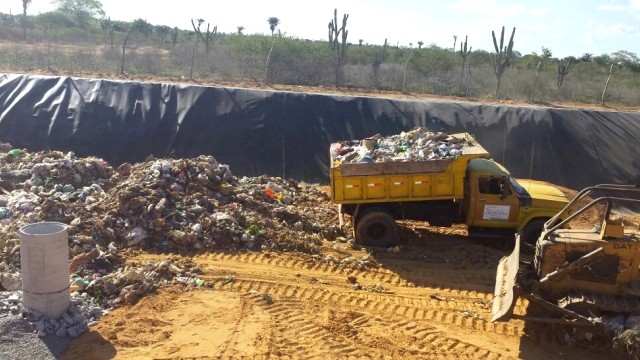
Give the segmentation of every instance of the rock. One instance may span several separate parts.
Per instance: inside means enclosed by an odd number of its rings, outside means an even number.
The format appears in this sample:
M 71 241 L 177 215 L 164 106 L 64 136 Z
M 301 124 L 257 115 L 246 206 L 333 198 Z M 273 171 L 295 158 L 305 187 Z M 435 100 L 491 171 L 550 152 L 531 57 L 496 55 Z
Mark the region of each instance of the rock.
M 98 257 L 100 253 L 98 249 L 94 247 L 91 251 L 77 255 L 70 261 L 69 270 L 70 273 L 74 273 L 79 267 L 85 265 L 89 263 Z
M 73 326 L 68 329 L 68 335 L 75 338 L 79 336 L 81 333 L 81 332 L 77 327 Z
M 10 274 L 12 273 L 5 273 L 1 275 L 0 276 L 0 283 L 5 290 L 10 291 L 14 291 L 20 289 L 22 285 L 21 281 L 20 274 L 16 273 Z

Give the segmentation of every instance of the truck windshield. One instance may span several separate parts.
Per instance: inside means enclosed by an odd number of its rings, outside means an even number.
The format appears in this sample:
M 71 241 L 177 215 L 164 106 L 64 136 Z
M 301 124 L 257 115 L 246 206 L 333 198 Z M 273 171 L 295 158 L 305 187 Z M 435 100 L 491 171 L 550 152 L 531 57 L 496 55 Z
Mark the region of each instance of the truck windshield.
M 527 192 L 513 177 L 509 177 L 509 180 L 512 186 L 519 197 L 528 196 L 528 194 Z

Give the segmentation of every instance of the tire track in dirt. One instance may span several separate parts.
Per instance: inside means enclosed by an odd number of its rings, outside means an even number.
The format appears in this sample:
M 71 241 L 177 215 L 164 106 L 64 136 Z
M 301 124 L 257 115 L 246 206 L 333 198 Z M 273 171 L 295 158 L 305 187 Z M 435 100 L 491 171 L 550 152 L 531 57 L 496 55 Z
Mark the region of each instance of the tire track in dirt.
M 516 336 L 522 335 L 522 323 L 517 321 L 501 324 L 494 324 L 487 321 L 490 316 L 490 303 L 480 302 L 476 299 L 452 296 L 444 293 L 444 300 L 427 299 L 418 295 L 420 289 L 404 289 L 417 295 L 409 296 L 396 292 L 382 294 L 366 292 L 356 292 L 349 289 L 346 285 L 338 291 L 320 288 L 324 284 L 319 284 L 315 286 L 302 283 L 297 278 L 289 279 L 276 276 L 275 271 L 265 275 L 270 279 L 263 279 L 255 273 L 245 272 L 240 268 L 232 268 L 236 275 L 236 280 L 231 284 L 225 284 L 219 281 L 215 283 L 214 288 L 219 290 L 232 289 L 243 292 L 253 291 L 283 297 L 293 297 L 303 300 L 329 303 L 355 307 L 375 313 L 408 318 L 414 320 L 426 320 L 442 324 L 458 326 L 479 331 L 496 333 L 501 335 Z M 209 275 L 204 275 L 205 279 L 212 280 Z
M 265 253 L 199 254 L 192 259 L 204 273 L 200 277 L 213 285 L 213 290 L 250 294 L 270 315 L 274 324 L 263 339 L 274 354 L 285 348 L 285 356 L 308 357 L 310 349 L 316 349 L 318 353 L 310 357 L 331 356 L 342 358 L 370 356 L 372 346 L 392 350 L 379 356 L 416 356 L 422 358 L 479 358 L 492 359 L 513 356 L 513 349 L 499 352 L 487 343 L 487 337 L 497 343 L 506 337 L 514 339 L 522 337 L 525 323 L 517 320 L 504 323 L 489 323 L 493 287 L 484 286 L 487 291 L 464 290 L 467 286 L 463 279 L 472 277 L 473 270 L 445 270 L 429 269 L 416 263 L 419 275 L 412 274 L 415 278 L 424 277 L 424 283 L 432 284 L 431 276 L 440 279 L 444 287 L 408 286 L 398 280 L 403 276 L 385 268 L 345 269 L 335 264 L 322 263 L 306 255 Z M 340 308 L 340 321 L 318 320 L 320 314 L 328 308 Z M 356 277 L 365 290 L 354 290 L 348 276 Z M 163 256 L 145 255 L 133 260 L 159 260 Z M 266 295 L 275 302 L 267 307 L 262 299 Z M 383 286 L 369 292 L 366 288 L 376 283 Z M 516 311 L 524 313 L 525 307 L 521 303 L 516 305 Z M 318 311 L 307 310 L 308 304 L 316 304 Z M 392 346 L 393 341 L 402 344 L 402 349 Z M 344 316 L 346 310 L 353 318 Z
M 214 253 L 198 256 L 199 259 L 210 261 L 228 261 L 276 266 L 291 269 L 301 269 L 326 273 L 348 275 L 401 287 L 407 287 L 424 286 L 433 289 L 442 289 L 448 292 L 457 293 L 466 297 L 482 294 L 485 299 L 491 296 L 495 280 L 495 270 L 491 269 L 454 270 L 444 269 L 442 265 L 430 267 L 419 261 L 405 261 L 404 268 L 410 269 L 410 277 L 415 281 L 409 281 L 391 270 L 382 268 L 372 268 L 358 269 L 331 262 L 323 262 L 306 255 L 280 256 L 269 253 Z
M 389 319 L 369 315 L 355 310 L 339 307 L 325 311 L 321 314 L 317 313 L 315 308 L 296 298 L 287 298 L 265 308 L 272 316 L 276 323 L 286 322 L 287 326 L 279 326 L 276 337 L 277 347 L 285 346 L 296 351 L 291 354 L 294 358 L 323 358 L 329 357 L 348 358 L 402 356 L 410 355 L 422 358 L 440 358 L 451 357 L 475 359 L 501 359 L 501 355 L 457 339 L 450 338 L 443 332 L 424 323 L 410 322 L 400 319 Z M 260 299 L 260 295 L 254 292 L 253 299 Z

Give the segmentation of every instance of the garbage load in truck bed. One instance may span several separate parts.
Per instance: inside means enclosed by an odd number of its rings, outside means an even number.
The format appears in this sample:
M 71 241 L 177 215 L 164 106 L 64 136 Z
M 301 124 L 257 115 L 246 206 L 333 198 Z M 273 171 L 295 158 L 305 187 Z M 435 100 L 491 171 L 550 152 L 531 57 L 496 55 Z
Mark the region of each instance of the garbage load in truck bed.
M 479 158 L 489 158 L 490 154 L 468 133 L 447 134 L 428 131 L 422 127 L 409 132 L 385 138 L 378 135 L 359 141 L 343 141 L 331 145 L 331 180 L 333 201 L 338 204 L 360 202 L 370 202 L 460 199 L 463 197 L 465 174 L 469 160 Z

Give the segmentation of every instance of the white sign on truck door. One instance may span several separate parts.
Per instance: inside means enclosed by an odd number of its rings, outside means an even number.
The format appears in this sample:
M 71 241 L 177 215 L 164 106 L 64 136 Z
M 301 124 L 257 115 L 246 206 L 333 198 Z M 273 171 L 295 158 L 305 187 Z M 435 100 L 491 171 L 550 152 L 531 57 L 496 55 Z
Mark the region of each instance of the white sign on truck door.
M 510 206 L 500 205 L 484 205 L 483 220 L 509 220 Z

